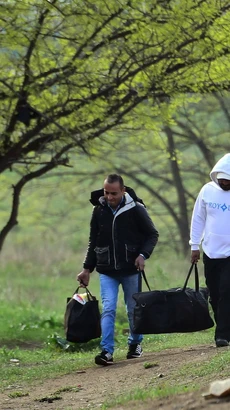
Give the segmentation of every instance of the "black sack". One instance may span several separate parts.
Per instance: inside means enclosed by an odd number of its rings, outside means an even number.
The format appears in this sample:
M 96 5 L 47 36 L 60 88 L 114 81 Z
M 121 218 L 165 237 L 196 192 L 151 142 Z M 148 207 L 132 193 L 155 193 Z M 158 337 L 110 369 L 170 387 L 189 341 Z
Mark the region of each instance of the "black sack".
M 101 337 L 101 330 L 100 319 L 101 319 L 98 300 L 93 296 L 87 288 L 85 288 L 87 295 L 87 301 L 84 305 L 80 303 L 72 297 L 73 298 L 67 298 L 67 304 L 64 319 L 64 326 L 66 338 L 69 342 L 73 342 L 84 343 L 97 338 Z M 79 288 L 78 289 L 73 293 L 78 293 Z
M 136 302 L 134 310 L 134 333 L 143 334 L 181 333 L 199 331 L 213 327 L 214 323 L 209 313 L 209 306 L 208 301 L 209 293 L 207 288 L 203 287 L 199 288 L 199 279 L 197 265 L 192 263 L 183 288 L 174 288 L 167 290 L 159 290 L 136 293 L 132 296 Z M 187 284 L 192 271 L 195 266 L 195 289 L 188 288 Z M 145 273 L 143 278 L 146 280 Z M 148 283 L 147 284 L 150 290 Z

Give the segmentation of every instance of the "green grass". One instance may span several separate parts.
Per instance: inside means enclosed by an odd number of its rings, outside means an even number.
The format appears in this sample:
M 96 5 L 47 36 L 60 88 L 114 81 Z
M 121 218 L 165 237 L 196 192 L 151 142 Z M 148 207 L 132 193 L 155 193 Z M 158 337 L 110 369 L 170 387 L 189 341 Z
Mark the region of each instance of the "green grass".
M 8 394 L 10 395 L 7 395 L 11 398 L 13 398 L 22 397 L 29 396 L 29 393 L 27 392 L 16 391 L 14 392 Z
M 230 351 L 222 351 L 214 357 L 204 362 L 200 363 L 186 365 L 182 365 L 177 372 L 172 375 L 169 380 L 165 381 L 153 380 L 149 379 L 149 385 L 148 389 L 140 388 L 136 388 L 132 391 L 130 391 L 126 394 L 120 395 L 115 398 L 105 402 L 101 408 L 104 410 L 120 405 L 125 408 L 126 404 L 130 409 L 130 403 L 132 403 L 132 408 L 139 408 L 137 403 L 143 404 L 143 402 L 148 402 L 152 399 L 167 397 L 183 393 L 191 392 L 200 389 L 205 384 L 212 380 L 228 378 L 230 369 Z M 195 341 L 192 336 L 191 345 L 195 344 Z M 142 366 L 146 369 L 152 366 L 145 366 L 145 364 Z M 183 335 L 180 341 L 184 341 Z
M 21 394 L 26 394 L 32 384 L 94 366 L 94 356 L 100 350 L 99 339 L 83 344 L 66 343 L 63 324 L 67 297 L 72 295 L 77 287 L 76 275 L 81 271 L 82 261 L 84 255 L 81 251 L 75 254 L 64 248 L 60 250 L 56 247 L 43 248 L 42 259 L 40 251 L 38 256 L 31 246 L 29 253 L 20 244 L 16 253 L 12 252 L 10 260 L 3 258 L 0 262 L 0 301 L 1 305 L 0 320 L 0 347 L 1 391 L 12 385 L 15 390 L 10 392 L 16 397 Z M 189 268 L 189 262 L 185 260 L 178 261 L 174 256 L 157 255 L 147 262 L 146 272 L 151 289 L 165 289 L 173 286 L 182 286 Z M 188 334 L 149 335 L 144 336 L 143 348 L 145 352 L 159 352 L 166 349 L 175 348 L 184 348 L 200 344 L 209 344 L 213 342 L 213 328 L 207 331 Z M 183 391 L 187 391 L 188 387 L 182 384 L 173 387 L 169 382 L 160 381 L 157 386 L 147 390 L 139 389 L 111 402 L 104 403 L 102 409 L 110 408 L 116 404 L 149 399 L 178 393 Z M 120 291 L 117 311 L 115 360 L 121 360 L 126 357 L 127 345 L 127 321 L 122 292 Z M 220 370 L 225 360 L 223 354 L 223 358 L 219 357 L 210 362 L 209 367 L 205 364 L 191 368 L 181 367 L 180 372 L 182 379 L 189 372 L 198 376 L 203 374 L 207 375 L 209 371 L 216 375 L 216 368 Z M 91 276 L 89 290 L 100 300 L 98 273 L 94 272 Z M 157 363 L 145 362 L 143 366 L 143 372 L 153 366 L 157 366 Z M 194 383 L 188 388 L 193 389 L 197 388 Z M 44 400 L 54 400 L 54 398 L 44 397 Z M 203 278 L 201 273 L 200 278 L 203 284 Z
M 185 365 L 181 368 L 179 373 L 180 377 L 185 377 L 185 379 L 189 373 L 190 377 L 196 376 L 197 378 L 212 375 L 212 376 L 216 374 L 219 378 L 221 374 L 221 378 L 227 378 L 229 377 L 230 365 L 230 353 L 228 350 L 224 352 L 220 352 L 213 358 L 211 358 L 209 362 L 207 362 L 201 366 L 197 363 L 191 366 L 192 365 Z
M 2 388 L 12 385 L 17 384 L 19 379 L 22 384 L 30 384 L 37 380 L 41 381 L 50 378 L 70 373 L 73 371 L 84 369 L 94 366 L 94 357 L 100 348 L 98 339 L 84 344 L 73 344 L 74 350 L 66 351 L 56 342 L 54 337 L 50 337 L 44 345 L 43 348 L 30 350 L 17 348 L 11 349 L 4 347 L 0 349 L 1 383 Z M 143 347 L 145 352 L 157 352 L 166 349 L 192 346 L 198 344 L 210 344 L 212 340 L 212 335 L 210 330 L 202 332 L 190 334 L 153 335 L 144 337 Z M 116 346 L 115 357 L 117 361 L 126 358 L 127 340 L 126 336 L 120 335 L 116 337 Z
M 88 367 L 92 366 L 92 355 L 94 355 L 94 349 L 90 352 L 79 351 L 74 353 L 68 353 L 45 347 L 41 349 L 27 350 L 18 348 L 14 349 L 10 349 L 4 348 L 0 349 L 1 379 L 1 387 L 4 388 L 10 385 L 18 384 L 20 379 L 20 384 L 31 385 L 36 380 L 41 381 L 51 377 L 55 377 Z M 12 362 L 12 359 L 17 359 L 19 362 Z
M 142 405 L 144 401 L 158 398 L 162 398 L 175 395 L 181 393 L 185 393 L 192 390 L 186 386 L 171 386 L 167 383 L 163 383 L 155 388 L 151 388 L 147 390 L 145 389 L 137 388 L 126 395 L 118 396 L 115 400 L 108 401 L 102 404 L 101 409 L 104 410 L 120 405 L 124 408 L 127 403 L 130 407 L 130 402 L 132 402 L 132 408 L 138 408 L 138 402 Z
M 63 320 L 67 297 L 72 295 L 78 286 L 76 275 L 80 272 L 82 263 L 81 255 L 75 258 L 76 266 L 63 270 L 60 268 L 60 264 L 39 264 L 25 259 L 24 263 L 14 263 L 2 264 L 1 268 L 0 285 L 0 301 L 1 305 L 0 318 L 1 323 L 0 332 L 0 338 L 1 344 L 11 344 L 15 341 L 33 341 L 44 342 L 50 333 L 58 332 L 64 336 Z M 99 288 L 97 275 L 93 273 L 91 283 L 89 288 L 98 298 L 99 294 Z M 49 257 L 44 254 L 44 258 Z M 77 271 L 76 265 L 79 267 Z
M 19 247 L 19 255 L 12 254 L 11 258 L 14 262 L 4 262 L 0 263 L 1 274 L 0 279 L 0 300 L 1 306 L 0 319 L 1 323 L 0 332 L 0 338 L 1 344 L 11 344 L 15 341 L 33 341 L 44 342 L 49 334 L 56 332 L 64 337 L 63 319 L 66 303 L 66 298 L 73 294 L 78 285 L 76 278 L 77 273 L 81 272 L 82 266 L 83 254 L 79 253 L 75 255 L 67 250 L 68 260 L 65 265 L 63 260 L 64 250 L 62 245 L 59 257 L 57 257 L 58 249 L 44 249 L 42 261 L 32 252 L 31 255 L 26 253 L 24 249 Z M 147 261 L 146 272 L 151 288 L 166 288 L 170 286 L 182 286 L 190 264 L 186 261 L 175 261 L 176 270 L 172 273 L 171 262 L 167 257 L 166 261 L 162 256 L 162 262 L 153 256 L 153 258 Z M 123 303 L 123 297 L 121 293 L 118 302 L 117 323 L 117 331 L 119 332 L 127 326 L 127 320 Z M 97 272 L 92 273 L 89 287 L 90 291 L 99 299 L 99 282 Z M 40 245 L 34 243 L 35 248 Z M 21 254 L 25 256 L 21 261 Z M 143 291 L 145 288 L 145 284 L 143 284 Z

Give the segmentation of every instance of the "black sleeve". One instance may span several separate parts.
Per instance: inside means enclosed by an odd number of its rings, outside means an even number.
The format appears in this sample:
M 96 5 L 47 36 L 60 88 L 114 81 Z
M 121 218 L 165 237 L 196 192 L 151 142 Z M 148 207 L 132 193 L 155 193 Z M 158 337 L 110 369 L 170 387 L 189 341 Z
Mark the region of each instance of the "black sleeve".
M 96 217 L 97 207 L 94 207 L 94 209 L 91 217 L 90 226 L 90 230 L 88 246 L 83 264 L 84 269 L 89 269 L 91 273 L 93 271 L 96 265 L 96 254 L 94 250 L 96 245 L 96 241 L 98 230 L 97 218 Z
M 143 237 L 142 247 L 141 245 L 140 253 L 144 255 L 146 259 L 149 258 L 158 241 L 159 234 L 156 228 L 145 207 L 137 202 L 136 205 L 136 221 L 138 225 L 138 229 L 139 229 Z

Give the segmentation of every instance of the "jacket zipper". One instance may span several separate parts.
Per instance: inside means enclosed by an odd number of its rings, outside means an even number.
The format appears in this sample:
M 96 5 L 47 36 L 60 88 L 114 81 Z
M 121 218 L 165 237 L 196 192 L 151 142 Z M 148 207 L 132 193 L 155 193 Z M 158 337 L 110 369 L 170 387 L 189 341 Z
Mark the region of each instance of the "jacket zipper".
M 136 204 L 134 205 L 134 200 L 131 206 L 129 205 L 131 204 L 126 204 L 124 207 L 120 208 L 116 214 L 115 213 L 112 225 L 112 238 L 113 248 L 114 264 L 116 271 L 117 269 L 116 250 L 115 247 L 114 229 L 115 221 L 116 217 L 120 214 L 127 211 L 133 207 L 133 206 L 136 206 Z
M 115 269 L 117 269 L 116 253 L 115 249 L 115 245 L 114 230 L 114 226 L 116 215 L 115 215 L 113 220 L 112 227 L 112 235 L 113 251 L 114 261 Z

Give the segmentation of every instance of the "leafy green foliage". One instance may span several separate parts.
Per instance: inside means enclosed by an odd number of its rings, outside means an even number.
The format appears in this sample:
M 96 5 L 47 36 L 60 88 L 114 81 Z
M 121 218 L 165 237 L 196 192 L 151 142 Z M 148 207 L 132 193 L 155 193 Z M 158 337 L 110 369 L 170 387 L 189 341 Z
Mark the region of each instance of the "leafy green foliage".
M 95 3 L 74 0 L 67 3 L 61 0 L 41 1 L 11 0 L 1 5 L 0 27 L 1 47 L 0 106 L 1 110 L 0 127 L 0 174 L 8 170 L 14 170 L 12 212 L 0 235 L 0 250 L 8 233 L 17 223 L 19 199 L 22 190 L 27 183 L 45 174 L 58 166 L 69 166 L 70 154 L 78 152 L 94 153 L 106 141 L 113 145 L 112 130 L 124 132 L 143 129 L 150 132 L 146 139 L 146 134 L 139 135 L 135 142 L 136 149 L 144 139 L 162 150 L 161 161 L 166 160 L 168 153 L 159 134 L 162 123 L 173 125 L 172 114 L 194 94 L 229 89 L 229 20 L 230 14 L 228 2 L 182 0 L 166 2 L 159 0 L 141 3 L 137 0 L 110 1 L 109 5 L 100 0 Z

